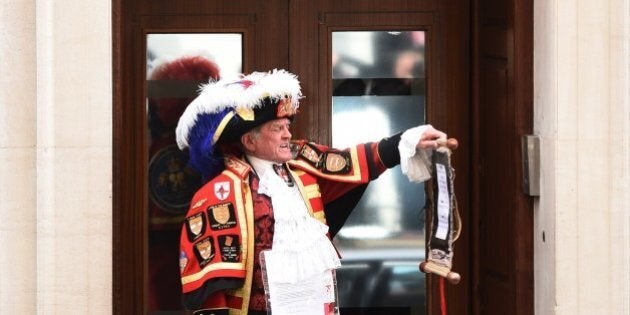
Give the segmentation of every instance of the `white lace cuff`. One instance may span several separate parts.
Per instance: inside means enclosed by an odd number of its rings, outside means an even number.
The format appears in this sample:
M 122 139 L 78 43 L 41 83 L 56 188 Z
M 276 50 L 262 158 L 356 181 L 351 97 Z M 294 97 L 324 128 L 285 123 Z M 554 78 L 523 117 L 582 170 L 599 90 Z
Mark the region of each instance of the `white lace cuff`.
M 402 134 L 398 147 L 400 155 L 400 163 L 402 172 L 406 175 L 411 182 L 420 182 L 425 181 L 431 178 L 431 173 L 430 169 L 432 150 L 428 149 L 417 149 L 416 147 L 422 135 L 430 125 L 423 125 L 409 129 Z

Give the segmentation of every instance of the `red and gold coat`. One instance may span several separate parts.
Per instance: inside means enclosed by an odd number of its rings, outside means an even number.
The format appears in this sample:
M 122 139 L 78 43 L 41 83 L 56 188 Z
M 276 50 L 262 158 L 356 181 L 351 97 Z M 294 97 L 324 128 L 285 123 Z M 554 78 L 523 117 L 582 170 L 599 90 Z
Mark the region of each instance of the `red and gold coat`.
M 210 310 L 216 314 L 247 314 L 251 289 L 254 261 L 254 214 L 256 210 L 253 204 L 249 178 L 254 172 L 246 161 L 233 157 L 226 157 L 225 170 L 202 187 L 194 196 L 182 228 L 180 243 L 180 258 L 181 278 L 185 299 L 195 301 L 187 305 L 197 309 Z M 296 142 L 297 157 L 286 164 L 301 193 L 311 215 L 322 222 L 331 225 L 331 233 L 336 233 L 358 201 L 368 182 L 396 163 L 383 162 L 379 153 L 382 149 L 380 143 L 366 143 L 343 151 L 335 150 L 311 143 Z

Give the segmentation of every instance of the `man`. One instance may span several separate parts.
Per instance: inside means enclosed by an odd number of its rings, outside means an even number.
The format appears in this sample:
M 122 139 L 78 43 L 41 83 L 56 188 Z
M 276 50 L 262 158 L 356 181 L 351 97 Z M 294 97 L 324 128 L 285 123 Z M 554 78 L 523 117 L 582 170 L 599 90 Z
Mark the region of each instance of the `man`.
M 295 76 L 283 70 L 275 70 L 268 73 L 253 73 L 238 79 L 224 79 L 204 87 L 201 93 L 187 108 L 177 127 L 177 140 L 181 149 L 189 148 L 191 165 L 209 181 L 195 194 L 182 228 L 180 243 L 180 265 L 185 305 L 197 314 L 265 314 L 268 308 L 275 314 L 333 314 L 336 307 L 334 288 L 334 269 L 340 266 L 339 257 L 330 240 L 341 226 L 369 183 L 387 169 L 399 164 L 411 179 L 416 181 L 428 179 L 428 149 L 437 147 L 437 142 L 446 138 L 445 134 L 428 125 L 410 129 L 404 133 L 373 143 L 360 144 L 345 150 L 337 150 L 304 141 L 291 142 L 290 123 L 296 113 L 301 95 L 299 83 Z

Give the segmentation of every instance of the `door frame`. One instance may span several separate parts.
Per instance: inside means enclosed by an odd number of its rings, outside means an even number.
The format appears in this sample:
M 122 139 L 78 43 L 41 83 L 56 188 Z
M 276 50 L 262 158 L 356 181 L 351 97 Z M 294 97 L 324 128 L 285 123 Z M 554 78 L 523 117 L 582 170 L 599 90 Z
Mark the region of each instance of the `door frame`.
M 503 313 L 516 314 L 534 314 L 534 248 L 533 229 L 534 197 L 525 195 L 522 190 L 523 176 L 520 137 L 533 133 L 533 47 L 534 35 L 533 0 L 473 0 L 471 31 L 472 44 L 471 51 L 472 78 L 471 82 L 472 120 L 472 136 L 471 213 L 473 241 L 470 260 L 473 272 L 472 314 L 493 313 L 484 305 L 484 301 L 509 300 L 513 307 Z M 508 270 L 507 275 L 498 275 L 495 264 L 489 264 L 484 252 L 496 245 L 494 240 L 484 240 L 483 236 L 489 228 L 484 219 L 494 215 L 504 215 L 509 211 L 507 222 L 501 222 L 511 228 L 503 241 L 509 256 L 507 263 Z M 502 160 L 506 160 L 507 169 L 498 169 L 486 161 L 491 157 L 497 158 L 497 148 L 483 139 L 489 134 L 495 134 L 508 139 L 506 147 L 502 147 L 503 153 Z M 502 83 L 506 88 L 494 102 L 504 104 L 509 114 L 497 121 L 489 110 L 487 90 L 497 90 Z M 487 196 L 493 194 L 486 189 L 493 184 L 503 186 L 501 194 L 507 195 L 509 206 L 505 208 L 497 207 Z M 511 285 L 503 296 L 492 294 L 489 283 L 495 279 L 503 278 Z M 483 81 L 491 71 L 502 71 L 501 83 Z
M 137 146 L 145 145 L 144 140 L 137 136 L 133 137 L 133 130 L 137 130 L 138 112 L 129 112 L 125 107 L 131 98 L 125 84 L 129 79 L 133 56 L 125 45 L 131 24 L 136 22 L 129 9 L 133 4 L 120 0 L 112 0 L 113 121 L 113 197 L 113 244 L 112 248 L 113 270 L 113 283 L 112 302 L 114 314 L 142 314 L 146 312 L 146 254 L 137 254 L 146 248 L 146 212 L 130 210 L 146 206 L 146 186 L 129 183 L 140 183 L 145 177 L 146 171 L 135 167 L 145 160 L 132 154 Z M 480 117 L 480 86 L 478 82 L 482 68 L 479 60 L 486 44 L 480 41 L 483 21 L 481 13 L 485 4 L 492 0 L 470 0 L 471 9 L 469 16 L 471 22 L 470 45 L 470 78 L 471 126 L 467 137 L 473 171 L 470 175 L 470 243 L 470 283 L 469 307 L 458 307 L 454 314 L 480 314 L 483 310 L 479 304 L 481 263 L 478 254 L 481 244 L 479 238 L 480 185 L 482 180 L 479 174 L 480 161 L 486 153 L 480 147 L 479 139 Z M 514 132 L 521 134 L 533 133 L 533 0 L 521 2 L 510 0 L 507 8 L 509 37 L 508 49 L 511 71 L 511 96 L 519 111 L 514 120 Z M 518 293 L 514 296 L 518 314 L 533 314 L 533 200 L 513 192 L 517 205 L 515 219 L 526 223 L 521 232 L 511 241 L 517 245 L 517 255 L 520 259 L 514 263 Z M 256 56 L 250 67 L 285 67 L 289 65 L 278 60 L 294 60 L 296 51 L 291 50 L 287 55 L 276 57 L 270 55 Z M 291 30 L 289 36 L 301 36 L 304 30 Z M 448 299 L 455 302 L 459 296 L 449 291 Z M 515 167 L 520 167 L 519 152 L 512 152 L 516 156 Z M 258 23 L 263 23 L 274 16 L 258 17 Z M 271 0 L 275 3 L 292 2 L 288 0 Z M 431 307 L 432 313 L 436 313 L 436 307 Z M 517 179 L 523 178 L 518 170 Z M 290 17 L 295 12 L 286 11 Z M 318 52 L 304 52 L 308 55 Z
M 297 128 L 307 130 L 306 135 L 317 135 L 315 140 L 321 143 L 330 144 L 329 128 L 315 128 L 315 126 L 325 126 L 330 127 L 331 91 L 328 80 L 330 76 L 330 60 L 323 62 L 319 61 L 320 56 L 330 51 L 328 34 L 331 31 L 349 29 L 356 30 L 387 30 L 413 28 L 421 28 L 430 32 L 433 46 L 427 49 L 428 58 L 433 62 L 428 67 L 427 104 L 439 104 L 439 106 L 427 106 L 427 120 L 437 127 L 446 126 L 454 126 L 448 131 L 450 136 L 458 138 L 461 144 L 454 156 L 453 164 L 456 169 L 463 170 L 470 168 L 469 159 L 471 146 L 469 138 L 470 88 L 469 44 L 468 40 L 439 40 L 447 36 L 457 36 L 459 30 L 466 30 L 469 25 L 469 8 L 462 9 L 453 5 L 449 6 L 442 1 L 423 1 L 410 3 L 403 1 L 395 1 L 396 5 L 382 5 L 372 2 L 362 8 L 358 2 L 347 3 L 337 6 L 335 1 L 306 1 L 298 0 L 299 5 L 290 5 L 290 18 L 299 20 L 306 25 L 317 25 L 309 29 L 292 28 L 289 41 L 294 42 L 298 37 L 319 38 L 317 46 L 290 47 L 290 67 L 302 80 L 303 92 L 307 95 L 302 115 L 295 121 L 308 127 Z M 470 228 L 468 228 L 470 212 L 469 187 L 470 181 L 468 172 L 462 171 L 456 176 L 457 197 L 464 223 L 464 227 L 460 238 L 455 244 L 454 269 L 462 274 L 462 282 L 456 286 L 447 286 L 446 291 L 449 300 L 459 302 L 451 304 L 451 313 L 456 314 L 469 314 L 473 284 L 472 265 L 467 263 L 471 246 Z M 440 300 L 438 294 L 429 294 L 427 300 L 427 308 L 430 314 L 439 314 Z M 427 275 L 427 292 L 439 292 L 439 283 L 436 276 Z M 396 16 L 405 27 L 393 26 L 388 18 L 389 15 Z M 407 11 L 401 12 L 394 9 L 397 5 L 407 5 Z M 445 21 L 456 21 L 464 24 L 449 23 Z M 455 108 L 460 112 L 453 114 Z M 446 74 L 452 74 L 451 78 Z
M 146 95 L 144 84 L 146 77 L 144 67 L 146 60 L 138 51 L 146 51 L 146 34 L 157 31 L 166 33 L 231 32 L 243 33 L 243 71 L 247 72 L 256 67 L 286 67 L 287 47 L 278 47 L 254 54 L 254 47 L 268 41 L 277 41 L 276 36 L 282 36 L 287 27 L 279 22 L 270 12 L 275 8 L 286 6 L 284 0 L 259 1 L 255 0 L 233 0 L 229 2 L 211 2 L 200 0 L 190 2 L 184 7 L 179 7 L 175 2 L 162 3 L 134 1 L 112 0 L 113 70 L 113 193 L 112 197 L 113 209 L 112 235 L 113 283 L 112 301 L 114 314 L 146 314 L 148 285 L 147 279 L 148 225 L 148 186 L 146 182 L 148 157 L 147 146 L 146 115 L 144 106 L 131 106 L 135 104 L 144 104 Z M 205 14 L 194 10 L 205 5 Z M 213 14 L 214 10 L 226 13 L 221 15 Z

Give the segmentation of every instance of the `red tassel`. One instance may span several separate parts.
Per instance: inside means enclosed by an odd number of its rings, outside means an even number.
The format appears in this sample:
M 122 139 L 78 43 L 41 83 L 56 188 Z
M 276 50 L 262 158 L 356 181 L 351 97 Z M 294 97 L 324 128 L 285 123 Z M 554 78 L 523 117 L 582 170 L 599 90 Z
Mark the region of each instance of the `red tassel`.
M 443 315 L 447 315 L 446 299 L 445 288 L 445 280 L 443 277 L 439 277 L 439 282 L 440 298 L 441 314 Z

